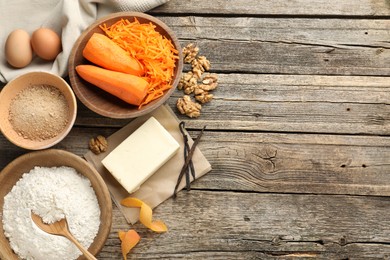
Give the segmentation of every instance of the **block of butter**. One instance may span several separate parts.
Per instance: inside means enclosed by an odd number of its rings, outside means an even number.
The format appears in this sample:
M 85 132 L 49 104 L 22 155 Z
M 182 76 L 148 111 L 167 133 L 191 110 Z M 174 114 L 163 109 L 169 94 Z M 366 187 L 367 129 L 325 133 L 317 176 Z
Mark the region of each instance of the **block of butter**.
M 142 125 L 129 136 L 101 161 L 102 163 L 107 169 L 126 190 L 131 193 L 137 190 L 144 181 L 145 181 L 154 173 L 178 151 L 180 145 L 178 143 L 164 127 L 153 117 L 151 117 Z

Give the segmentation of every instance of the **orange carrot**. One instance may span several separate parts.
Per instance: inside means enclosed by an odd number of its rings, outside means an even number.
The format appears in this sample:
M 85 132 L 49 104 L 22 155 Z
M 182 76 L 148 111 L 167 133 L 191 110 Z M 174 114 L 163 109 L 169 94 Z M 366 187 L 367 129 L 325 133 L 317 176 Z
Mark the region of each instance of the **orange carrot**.
M 136 59 L 132 57 L 124 50 L 106 36 L 98 33 L 94 33 L 90 38 L 87 43 L 83 50 L 83 56 L 90 61 L 95 64 L 107 69 L 131 74 L 141 76 L 144 74 L 144 70 L 142 64 Z
M 104 24 L 99 27 L 106 33 L 106 35 L 130 54 L 134 58 L 138 60 L 143 64 L 145 71 L 145 78 L 149 83 L 148 95 L 142 103 L 141 106 L 146 104 L 162 96 L 166 90 L 170 89 L 174 72 L 176 60 L 178 59 L 178 51 L 174 46 L 171 41 L 155 30 L 156 26 L 152 23 L 142 24 L 136 19 L 132 22 L 123 19 L 118 21 L 109 27 Z
M 113 71 L 101 68 L 96 66 L 90 65 L 79 65 L 75 67 L 77 72 L 84 80 L 100 88 L 121 99 L 130 104 L 139 106 L 145 98 L 147 94 L 149 83 L 142 78 L 137 76 L 120 72 Z
M 134 230 L 128 230 L 127 232 L 121 231 L 118 232 L 118 235 L 121 241 L 121 246 L 123 258 L 126 260 L 127 259 L 127 255 L 134 246 L 140 241 L 140 237 L 138 233 Z

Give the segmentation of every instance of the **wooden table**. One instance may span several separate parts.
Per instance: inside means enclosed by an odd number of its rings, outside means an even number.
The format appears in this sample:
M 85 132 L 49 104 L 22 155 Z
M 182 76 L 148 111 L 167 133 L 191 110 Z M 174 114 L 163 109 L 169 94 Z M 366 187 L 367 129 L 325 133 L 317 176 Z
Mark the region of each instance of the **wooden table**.
M 195 41 L 212 64 L 211 72 L 218 74 L 220 84 L 211 103 L 205 104 L 199 119 L 190 119 L 179 114 L 174 105 L 183 92 L 176 91 L 168 103 L 185 123 L 194 138 L 205 124 L 207 128 L 199 146 L 213 167 L 212 171 L 193 183 L 191 192 L 181 191 L 176 200 L 170 199 L 155 209 L 155 217 L 164 220 L 170 232 L 162 234 L 151 233 L 140 224 L 133 226 L 143 238 L 129 255 L 130 259 L 184 258 L 189 259 L 272 259 L 311 258 L 344 259 L 390 258 L 390 19 L 390 2 L 386 0 L 333 0 L 259 1 L 251 0 L 221 1 L 192 0 L 186 1 L 172 0 L 166 4 L 149 12 L 169 25 L 176 33 L 182 45 Z M 129 122 L 101 117 L 79 104 L 78 117 L 75 126 L 67 138 L 54 147 L 70 151 L 81 156 L 87 151 L 88 140 L 97 134 L 110 135 Z M 121 259 L 121 252 L 117 231 L 131 228 L 115 206 L 112 232 L 97 259 Z M 16 147 L 0 136 L 0 169 L 16 157 L 27 152 Z

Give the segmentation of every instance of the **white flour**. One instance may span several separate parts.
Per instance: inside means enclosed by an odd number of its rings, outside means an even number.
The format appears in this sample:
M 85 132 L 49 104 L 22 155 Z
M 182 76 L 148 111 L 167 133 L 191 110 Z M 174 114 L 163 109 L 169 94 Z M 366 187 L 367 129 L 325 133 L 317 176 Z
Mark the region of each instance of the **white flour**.
M 78 174 L 73 168 L 67 167 L 48 168 L 44 167 L 36 167 L 27 174 L 24 174 L 10 192 L 5 196 L 3 210 L 3 224 L 4 232 L 10 242 L 12 249 L 23 259 L 31 259 L 58 260 L 75 259 L 82 253 L 69 240 L 63 237 L 48 234 L 39 229 L 32 221 L 31 216 L 31 211 L 41 216 L 47 222 L 54 222 L 66 216 L 70 231 L 79 242 L 88 249 L 98 231 L 100 223 L 100 211 L 97 198 L 88 179 Z

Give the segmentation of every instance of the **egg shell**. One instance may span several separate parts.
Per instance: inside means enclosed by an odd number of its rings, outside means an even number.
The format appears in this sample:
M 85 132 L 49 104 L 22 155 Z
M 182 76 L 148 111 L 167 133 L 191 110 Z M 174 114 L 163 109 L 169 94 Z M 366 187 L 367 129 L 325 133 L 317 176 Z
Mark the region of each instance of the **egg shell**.
M 45 60 L 54 60 L 56 57 L 61 51 L 61 40 L 57 33 L 50 29 L 46 28 L 40 28 L 36 30 L 35 30 L 32 35 L 31 40 L 32 47 L 35 53 L 41 58 Z
M 25 31 L 21 29 L 16 29 L 9 34 L 6 41 L 5 46 L 5 54 L 7 62 L 12 66 L 16 68 L 22 68 L 26 66 L 31 62 L 33 55 L 32 49 L 30 41 L 30 35 Z

